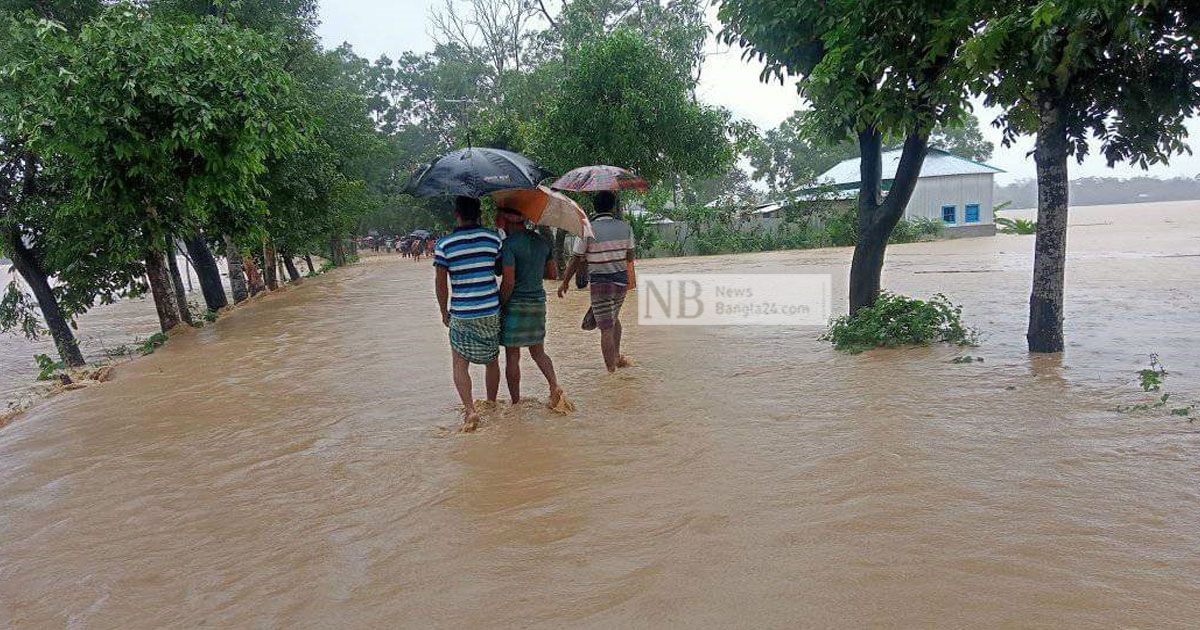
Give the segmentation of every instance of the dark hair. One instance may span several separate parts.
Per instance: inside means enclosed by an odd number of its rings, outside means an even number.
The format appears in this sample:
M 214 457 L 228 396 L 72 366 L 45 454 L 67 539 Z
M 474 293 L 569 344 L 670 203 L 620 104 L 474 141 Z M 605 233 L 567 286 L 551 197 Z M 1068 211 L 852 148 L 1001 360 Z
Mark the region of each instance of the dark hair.
M 596 213 L 613 213 L 617 204 L 617 198 L 615 193 L 605 190 L 596 193 L 593 202 Z
M 481 208 L 480 201 L 475 198 L 463 196 L 456 196 L 454 213 L 464 221 L 470 223 L 478 223 L 481 215 Z

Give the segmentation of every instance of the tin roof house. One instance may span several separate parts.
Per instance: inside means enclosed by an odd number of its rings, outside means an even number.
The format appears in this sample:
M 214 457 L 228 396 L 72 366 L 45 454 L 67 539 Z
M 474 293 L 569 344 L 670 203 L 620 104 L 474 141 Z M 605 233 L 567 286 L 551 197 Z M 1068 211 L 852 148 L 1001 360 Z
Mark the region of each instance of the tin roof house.
M 956 155 L 941 149 L 929 148 L 912 196 L 905 210 L 904 219 L 929 218 L 940 219 L 946 227 L 946 237 L 989 236 L 996 233 L 993 213 L 994 175 L 1004 170 Z M 852 158 L 839 163 L 817 178 L 818 182 L 850 196 L 856 196 L 860 178 L 860 158 Z M 882 156 L 883 188 L 885 192 L 891 187 L 901 156 L 901 150 L 884 152 Z M 809 190 L 796 191 L 804 194 Z

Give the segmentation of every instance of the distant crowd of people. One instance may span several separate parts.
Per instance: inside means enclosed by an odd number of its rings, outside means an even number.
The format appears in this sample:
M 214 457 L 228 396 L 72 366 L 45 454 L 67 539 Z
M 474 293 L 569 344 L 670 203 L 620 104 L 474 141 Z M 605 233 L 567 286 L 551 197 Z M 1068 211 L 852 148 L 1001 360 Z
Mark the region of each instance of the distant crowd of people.
M 438 237 L 432 233 L 426 236 L 411 235 L 402 237 L 376 236 L 369 236 L 361 238 L 359 244 L 360 248 L 378 253 L 400 253 L 403 257 L 417 259 L 431 257 Z
M 470 364 L 484 364 L 487 401 L 493 405 L 497 400 L 500 376 L 499 347 L 505 347 L 505 375 L 512 404 L 520 401 L 520 361 L 523 347 L 544 376 L 550 391 L 547 407 L 563 413 L 574 409 L 558 383 L 552 360 L 545 350 L 546 298 L 543 281 L 559 279 L 550 241 L 528 227 L 526 218 L 516 210 L 502 206 L 497 209 L 495 230 L 481 226 L 481 207 L 478 198 L 458 197 L 455 202 L 456 229 L 438 240 L 433 249 L 436 296 L 444 326 L 448 327 L 453 367 L 453 381 L 464 408 L 463 431 L 474 431 L 481 420 L 473 398 Z M 629 273 L 634 254 L 634 237 L 630 225 L 621 219 L 616 194 L 604 190 L 594 195 L 593 237 L 577 238 L 572 249 L 573 256 L 556 292 L 561 299 L 569 289 L 573 275 L 587 273 L 591 303 L 581 327 L 600 330 L 602 356 L 609 373 L 631 364 L 621 352 L 622 327 L 619 316 L 631 279 Z

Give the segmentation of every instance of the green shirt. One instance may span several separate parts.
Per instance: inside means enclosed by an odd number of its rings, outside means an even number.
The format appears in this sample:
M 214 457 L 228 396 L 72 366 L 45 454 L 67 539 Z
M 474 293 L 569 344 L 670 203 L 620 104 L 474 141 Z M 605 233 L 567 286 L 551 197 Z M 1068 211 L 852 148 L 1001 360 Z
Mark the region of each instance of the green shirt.
M 545 300 L 545 293 L 543 282 L 546 262 L 552 258 L 552 249 L 550 243 L 537 233 L 527 230 L 518 230 L 508 235 L 501 248 L 501 263 L 503 267 L 513 266 L 515 281 L 511 299 L 528 299 Z

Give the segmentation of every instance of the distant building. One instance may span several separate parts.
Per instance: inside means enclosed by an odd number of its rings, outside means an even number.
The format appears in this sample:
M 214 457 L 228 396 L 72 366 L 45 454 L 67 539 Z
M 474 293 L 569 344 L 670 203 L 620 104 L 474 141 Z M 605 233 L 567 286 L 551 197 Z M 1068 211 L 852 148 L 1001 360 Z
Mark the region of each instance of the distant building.
M 940 149 L 930 148 L 923 163 L 920 175 L 904 215 L 905 219 L 929 218 L 942 220 L 946 228 L 946 235 L 952 237 L 994 235 L 996 231 L 993 212 L 994 174 L 1005 172 L 998 168 L 955 155 Z M 835 188 L 835 195 L 855 196 L 860 182 L 860 158 L 853 158 L 841 162 L 817 178 L 818 183 Z M 901 150 L 882 153 L 882 187 L 885 192 L 889 190 L 894 178 L 901 155 Z M 807 189 L 796 192 L 803 194 L 814 193 L 822 189 Z

